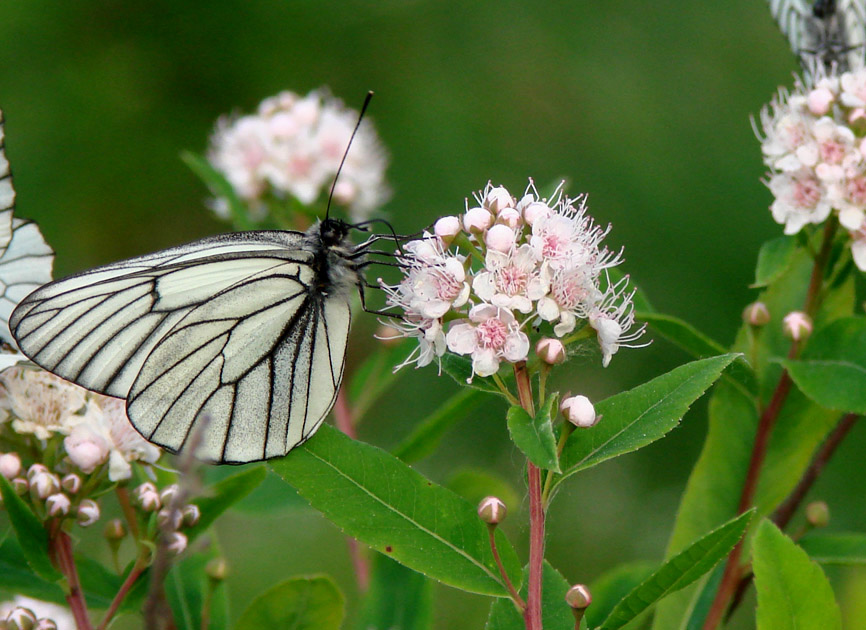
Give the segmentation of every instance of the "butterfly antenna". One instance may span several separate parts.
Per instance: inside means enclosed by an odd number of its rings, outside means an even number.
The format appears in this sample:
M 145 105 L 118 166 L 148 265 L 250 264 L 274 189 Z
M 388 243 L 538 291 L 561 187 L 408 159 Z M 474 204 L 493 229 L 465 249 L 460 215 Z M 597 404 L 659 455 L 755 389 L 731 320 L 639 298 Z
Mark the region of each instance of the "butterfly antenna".
M 361 124 L 369 104 L 373 96 L 374 92 L 372 90 L 368 92 L 362 105 L 358 119 L 348 143 L 339 166 L 332 182 L 328 198 L 326 210 L 326 221 L 329 216 L 329 212 L 334 193 L 335 187 L 348 155 L 349 150 Z

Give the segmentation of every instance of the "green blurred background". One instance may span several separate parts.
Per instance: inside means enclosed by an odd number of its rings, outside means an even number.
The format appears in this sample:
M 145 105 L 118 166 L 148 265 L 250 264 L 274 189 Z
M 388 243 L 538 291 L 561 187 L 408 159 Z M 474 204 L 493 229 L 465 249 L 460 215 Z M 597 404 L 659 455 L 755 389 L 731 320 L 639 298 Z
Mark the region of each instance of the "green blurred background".
M 659 310 L 683 317 L 727 345 L 753 292 L 747 289 L 760 243 L 782 231 L 770 218 L 759 148 L 749 121 L 780 85 L 790 85 L 795 63 L 762 0 L 572 2 L 361 0 L 175 2 L 72 2 L 3 0 L 0 6 L 0 104 L 7 118 L 7 149 L 15 172 L 19 215 L 37 220 L 57 253 L 56 276 L 225 230 L 203 205 L 207 191 L 178 158 L 181 150 L 203 151 L 217 116 L 231 111 L 251 111 L 260 100 L 285 88 L 304 93 L 323 84 L 356 108 L 369 88 L 376 91 L 370 115 L 391 154 L 390 180 L 395 194 L 386 209 L 398 231 L 413 232 L 440 215 L 461 212 L 464 197 L 491 181 L 521 192 L 530 176 L 542 185 L 567 177 L 570 193 L 588 192 L 591 212 L 601 224 L 613 223 L 608 245 L 625 248 L 626 269 Z M 679 498 L 706 431 L 705 403 L 699 404 L 667 440 L 578 476 L 554 504 L 550 517 L 548 556 L 569 580 L 588 582 L 622 560 L 660 560 Z M 358 597 L 341 534 L 311 510 L 287 504 L 262 514 L 240 513 L 222 519 L 218 538 L 234 570 L 230 583 L 233 616 L 265 586 L 298 573 L 330 573 L 347 593 L 350 618 L 357 611 Z M 440 483 L 464 466 L 501 474 L 523 495 L 520 456 L 508 441 L 499 402 L 460 423 L 440 452 L 418 468 Z M 647 349 L 621 351 L 604 371 L 597 353 L 571 361 L 561 387 L 598 399 L 647 380 L 688 359 L 661 339 Z M 457 386 L 429 368 L 409 371 L 361 427 L 361 438 L 386 448 L 397 443 L 430 408 Z M 832 502 L 835 529 L 866 529 L 862 467 L 866 438 L 858 427 L 815 491 Z M 487 600 L 437 587 L 436 628 L 482 627 Z M 373 317 L 358 323 L 349 361 L 356 363 L 372 345 Z M 834 573 L 840 590 L 853 592 L 865 579 L 860 573 Z M 522 514 L 509 522 L 509 534 L 526 551 Z M 865 615 L 853 597 L 845 609 L 852 629 Z

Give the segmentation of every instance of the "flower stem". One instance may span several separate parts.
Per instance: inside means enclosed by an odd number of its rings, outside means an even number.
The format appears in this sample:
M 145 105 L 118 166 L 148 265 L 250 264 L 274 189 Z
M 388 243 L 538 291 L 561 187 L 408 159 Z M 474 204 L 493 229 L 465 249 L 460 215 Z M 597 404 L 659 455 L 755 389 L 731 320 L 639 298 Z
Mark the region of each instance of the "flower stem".
M 527 595 L 527 604 L 524 613 L 525 626 L 527 630 L 542 630 L 541 604 L 542 590 L 542 578 L 544 546 L 545 513 L 542 497 L 541 470 L 529 461 L 527 463 L 528 473 L 530 524 L 530 540 L 529 581 Z M 535 417 L 535 412 L 529 375 L 525 361 L 513 364 L 520 404 L 531 417 Z
M 98 630 L 105 630 L 116 612 L 132 587 L 148 565 L 147 559 L 143 556 L 139 555 L 130 571 L 112 601 L 108 610 L 98 628 Z
M 496 563 L 506 587 L 510 594 L 513 601 L 520 612 L 523 614 L 526 608 L 526 604 L 514 587 L 503 565 L 497 548 L 495 542 L 495 525 L 489 524 L 488 527 L 490 546 Z
M 66 577 L 68 588 L 66 599 L 75 620 L 77 630 L 91 630 L 92 626 L 87 612 L 84 594 L 82 590 L 73 555 L 70 536 L 60 529 L 53 538 L 53 542 L 59 567 L 61 571 Z
M 564 422 L 562 427 L 557 445 L 557 458 L 559 458 L 569 437 L 573 431 L 575 427 L 571 422 Z M 547 471 L 542 493 L 542 499 L 545 509 L 549 503 L 552 486 L 556 473 L 552 471 Z

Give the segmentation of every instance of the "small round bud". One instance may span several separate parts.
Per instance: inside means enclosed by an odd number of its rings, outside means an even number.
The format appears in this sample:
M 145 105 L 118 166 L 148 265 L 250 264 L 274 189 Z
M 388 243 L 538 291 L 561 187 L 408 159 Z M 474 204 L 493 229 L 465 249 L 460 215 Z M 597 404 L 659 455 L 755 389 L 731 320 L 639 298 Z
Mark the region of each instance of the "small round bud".
M 228 565 L 226 560 L 220 556 L 209 561 L 205 569 L 206 573 L 211 580 L 216 581 L 224 581 L 228 575 Z
M 6 616 L 6 621 L 12 630 L 33 630 L 36 624 L 37 619 L 35 614 L 31 609 L 23 607 L 16 607 Z
M 807 314 L 798 311 L 794 311 L 787 314 L 783 319 L 783 329 L 785 336 L 792 340 L 797 342 L 807 340 L 813 329 L 813 324 L 811 319 Z
M 514 200 L 508 191 L 504 187 L 500 186 L 490 189 L 486 194 L 482 205 L 494 214 L 498 214 L 507 208 L 512 208 L 514 205 Z
M 21 477 L 17 477 L 11 481 L 13 489 L 17 495 L 22 496 L 29 490 L 30 485 L 26 478 Z
M 199 507 L 194 504 L 187 504 L 183 509 L 181 513 L 182 517 L 181 521 L 183 526 L 188 527 L 192 527 L 199 521 L 201 512 Z
M 566 359 L 566 353 L 564 345 L 558 339 L 545 337 L 539 340 L 536 346 L 536 355 L 545 363 L 551 365 L 562 364 Z
M 82 527 L 88 527 L 94 524 L 100 517 L 101 512 L 97 503 L 90 499 L 83 499 L 80 503 L 77 509 L 77 522 Z
M 770 314 L 766 305 L 761 302 L 755 302 L 748 305 L 743 312 L 743 320 L 752 327 L 764 327 L 770 320 Z
M 462 219 L 464 230 L 471 233 L 479 233 L 484 231 L 492 225 L 493 218 L 489 211 L 483 208 L 476 207 L 470 209 L 463 215 Z
M 833 92 L 825 86 L 814 88 L 807 96 L 807 104 L 810 112 L 816 116 L 823 116 L 829 112 L 835 98 Z
M 489 525 L 496 525 L 503 521 L 508 513 L 505 505 L 499 498 L 492 496 L 487 496 L 479 504 L 477 511 L 478 515 L 481 520 Z
M 455 216 L 446 216 L 438 219 L 434 225 L 434 234 L 442 240 L 447 246 L 451 243 L 456 235 L 461 231 L 461 227 L 459 218 Z
M 535 221 L 540 218 L 548 216 L 551 212 L 550 206 L 542 202 L 533 200 L 523 208 L 523 217 L 525 222 L 529 225 L 533 225 Z
M 586 585 L 580 584 L 576 584 L 567 591 L 565 598 L 566 601 L 569 606 L 574 609 L 583 611 L 590 605 L 592 600 L 590 591 Z
M 180 527 L 182 516 L 180 510 L 164 508 L 157 513 L 157 521 L 160 527 L 176 530 Z
M 55 621 L 51 619 L 43 618 L 39 619 L 34 627 L 34 630 L 57 630 L 57 625 Z
M 560 403 L 560 409 L 567 420 L 579 428 L 588 428 L 594 426 L 599 421 L 601 417 L 596 415 L 595 409 L 591 402 L 586 396 L 579 395 L 566 398 Z
M 806 506 L 805 510 L 806 520 L 812 527 L 817 528 L 825 527 L 829 524 L 830 516 L 828 505 L 823 501 L 813 501 Z
M 188 540 L 184 534 L 177 532 L 171 532 L 166 539 L 167 543 L 167 549 L 176 555 L 180 554 L 187 548 Z
M 47 512 L 49 516 L 54 517 L 64 516 L 69 512 L 71 505 L 71 500 L 64 493 L 56 493 L 47 497 L 45 503 Z
M 508 207 L 501 210 L 498 215 L 497 220 L 498 223 L 506 225 L 515 230 L 520 224 L 522 220 L 521 213 L 512 207 Z
M 50 472 L 47 467 L 42 464 L 37 464 L 32 465 L 28 468 L 27 475 L 28 480 L 32 481 L 33 477 L 40 473 L 48 473 Z
M 47 471 L 37 471 L 30 479 L 30 489 L 31 493 L 40 499 L 45 499 L 60 491 L 60 482 L 57 476 Z
M 159 494 L 162 504 L 167 506 L 171 504 L 176 498 L 180 492 L 180 488 L 178 484 L 170 484 L 163 489 Z
M 20 458 L 17 453 L 0 453 L 0 475 L 4 476 L 7 480 L 11 480 L 16 477 L 21 473 L 22 467 Z
M 107 523 L 103 534 L 106 539 L 110 541 L 120 541 L 126 536 L 127 530 L 122 520 L 114 518 Z
M 503 224 L 496 224 L 488 230 L 485 240 L 486 244 L 492 249 L 501 252 L 507 253 L 513 248 L 515 241 L 515 233 L 513 229 Z
M 63 489 L 71 494 L 76 494 L 80 490 L 82 483 L 81 478 L 75 474 L 66 474 L 61 480 L 61 486 Z
M 134 492 L 136 500 L 144 511 L 151 512 L 157 511 L 162 505 L 159 494 L 154 483 L 147 482 L 137 487 Z

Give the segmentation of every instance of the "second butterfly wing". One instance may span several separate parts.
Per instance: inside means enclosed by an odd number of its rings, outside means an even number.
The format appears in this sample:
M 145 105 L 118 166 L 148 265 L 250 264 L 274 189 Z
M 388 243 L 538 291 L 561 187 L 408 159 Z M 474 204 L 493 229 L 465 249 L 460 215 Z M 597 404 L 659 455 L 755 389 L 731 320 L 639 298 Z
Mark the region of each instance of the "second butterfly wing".
M 25 298 L 13 313 L 9 325 L 23 352 L 41 366 L 73 382 L 108 395 L 126 398 L 128 415 L 136 429 L 150 441 L 175 451 L 182 448 L 199 423 L 206 423 L 197 456 L 219 463 L 240 463 L 281 456 L 313 434 L 334 403 L 341 379 L 351 316 L 347 297 L 338 291 L 325 296 L 316 291 L 319 280 L 311 263 L 314 257 L 304 233 L 268 231 L 224 235 L 98 268 L 49 284 Z

